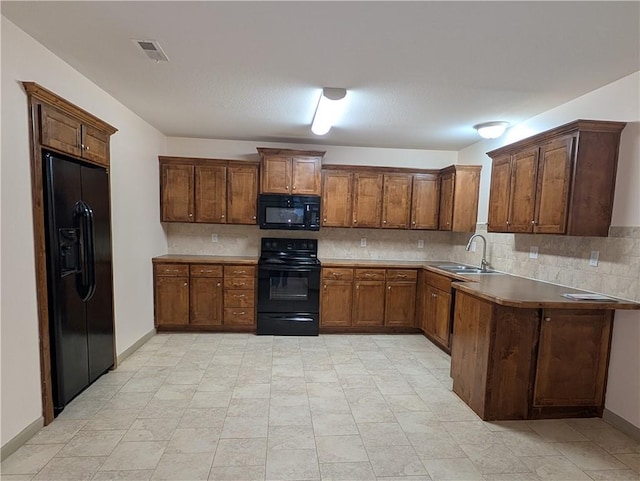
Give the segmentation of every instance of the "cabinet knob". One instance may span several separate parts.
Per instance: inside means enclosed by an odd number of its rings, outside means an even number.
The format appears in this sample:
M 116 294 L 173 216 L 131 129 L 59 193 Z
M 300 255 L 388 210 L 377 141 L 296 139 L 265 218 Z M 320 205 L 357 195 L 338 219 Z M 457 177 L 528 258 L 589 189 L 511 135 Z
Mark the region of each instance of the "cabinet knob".
M 90 149 L 88 145 L 86 146 L 85 147 L 86 152 L 87 151 L 91 150 Z
M 391 286 L 388 286 L 388 290 L 391 290 Z
M 225 215 L 223 214 L 222 213 L 221 218 L 225 218 Z
M 186 281 L 183 285 L 185 287 L 188 285 Z
M 383 224 L 386 224 L 388 222 L 385 220 L 383 220 Z
M 85 150 L 85 145 L 84 144 L 80 144 L 81 150 Z
M 413 221 L 412 224 L 415 225 L 416 223 L 416 221 Z
M 252 219 L 255 220 L 256 220 L 256 216 L 252 216 Z
M 533 219 L 531 222 L 532 225 L 535 225 L 536 223 L 535 219 L 534 221 Z
M 546 317 L 545 316 L 544 321 L 548 322 L 552 320 L 551 319 L 550 317 Z
M 324 286 L 324 289 L 327 289 L 327 284 L 324 284 L 323 288 Z
M 324 219 L 323 217 L 323 222 L 327 222 L 326 216 Z
M 193 214 L 191 213 L 188 214 L 189 217 L 193 217 Z
M 510 225 L 510 221 L 508 219 L 506 222 L 506 225 Z
M 220 287 L 221 285 L 221 284 L 219 281 L 217 284 L 217 287 Z
M 450 222 L 447 222 L 446 225 L 450 225 Z
M 356 285 L 356 289 L 359 289 L 360 286 L 358 285 Z
M 288 185 L 284 187 L 286 188 L 284 189 L 289 190 L 289 186 Z
M 355 218 L 353 221 L 354 224 L 358 222 L 357 221 Z
M 296 190 L 296 186 L 293 186 L 292 189 L 295 190 Z

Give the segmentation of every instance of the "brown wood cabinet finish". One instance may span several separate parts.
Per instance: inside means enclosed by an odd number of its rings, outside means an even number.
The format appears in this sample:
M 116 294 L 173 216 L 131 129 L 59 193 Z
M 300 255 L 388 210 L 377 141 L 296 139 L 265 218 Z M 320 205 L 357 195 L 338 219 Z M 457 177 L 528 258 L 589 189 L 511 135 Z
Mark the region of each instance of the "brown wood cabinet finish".
M 438 230 L 440 188 L 440 180 L 438 175 L 434 174 L 414 174 L 412 182 L 411 221 L 411 229 L 434 230 Z
M 232 161 L 216 159 L 184 158 L 159 156 L 161 179 L 161 221 L 166 222 L 228 223 L 235 224 L 255 224 L 258 189 L 258 164 L 254 162 Z
M 46 146 L 64 153 L 108 167 L 109 163 L 109 138 L 112 133 L 85 124 L 78 118 L 70 115 L 52 106 L 43 103 L 39 105 L 40 115 L 40 121 L 41 145 Z
M 354 288 L 354 299 L 352 323 L 353 326 L 384 326 L 385 302 L 385 280 L 356 280 Z
M 160 274 L 156 274 L 155 281 L 155 316 L 157 326 L 174 325 L 187 325 L 189 322 L 189 276 L 165 276 Z
M 474 296 L 463 291 L 457 291 L 455 306 L 454 339 L 451 356 L 453 390 L 484 420 L 527 419 L 602 415 L 604 403 L 613 311 L 601 310 L 519 308 L 501 305 Z
M 227 326 L 255 326 L 255 282 L 256 270 L 254 266 L 232 265 L 230 266 L 224 266 L 224 308 L 223 323 Z
M 412 176 L 409 174 L 385 174 L 383 182 L 382 211 L 382 228 L 407 229 L 410 227 Z
M 493 166 L 489 206 L 489 232 L 525 232 L 574 235 L 579 236 L 607 236 L 611 220 L 620 134 L 626 124 L 621 122 L 578 120 L 487 153 L 493 160 Z M 504 163 L 509 159 L 510 177 L 510 196 L 506 198 L 501 190 L 506 185 Z
M 352 323 L 353 297 L 353 280 L 341 280 L 323 279 L 320 311 L 322 327 L 350 327 Z
M 284 149 L 257 148 L 261 158 L 261 170 L 260 193 L 300 195 L 321 195 L 321 162 L 325 152 L 315 151 L 307 151 Z
M 40 376 L 44 424 L 48 425 L 54 418 L 51 366 L 51 353 L 49 323 L 49 303 L 47 289 L 47 271 L 44 188 L 42 157 L 45 150 L 58 151 L 78 158 L 84 161 L 109 168 L 110 162 L 110 154 L 109 147 L 110 137 L 118 130 L 102 120 L 34 82 L 22 82 L 28 101 L 30 157 L 33 233 L 35 260 L 40 363 Z M 78 138 L 78 123 L 81 127 Z M 83 144 L 89 148 L 83 150 Z M 80 146 L 80 153 L 76 150 Z
M 349 172 L 338 170 L 328 170 L 323 170 L 322 191 L 322 227 L 349 227 L 352 225 L 353 183 L 353 174 Z
M 441 170 L 439 221 L 439 230 L 459 232 L 472 232 L 476 231 L 479 188 L 481 166 L 461 165 L 456 165 Z
M 452 297 L 451 278 L 428 271 L 423 273 L 422 293 L 422 297 L 421 327 L 426 336 L 447 353 L 450 352 L 451 341 L 452 309 Z
M 189 319 L 190 324 L 195 325 L 222 325 L 223 295 L 222 278 L 204 277 L 194 277 L 192 276 L 190 280 L 190 305 L 189 310 L 190 314 Z
M 416 293 L 416 271 L 408 271 L 395 276 L 390 276 L 391 271 L 388 270 L 386 286 L 385 299 L 384 326 L 401 326 L 410 327 L 414 325 L 415 319 Z M 408 280 L 403 280 L 402 275 L 407 276 Z
M 383 184 L 383 174 L 377 173 L 356 172 L 354 175 L 354 186 L 353 190 L 354 194 L 353 209 L 352 213 L 353 217 L 352 225 L 355 227 L 380 227 L 381 223 Z

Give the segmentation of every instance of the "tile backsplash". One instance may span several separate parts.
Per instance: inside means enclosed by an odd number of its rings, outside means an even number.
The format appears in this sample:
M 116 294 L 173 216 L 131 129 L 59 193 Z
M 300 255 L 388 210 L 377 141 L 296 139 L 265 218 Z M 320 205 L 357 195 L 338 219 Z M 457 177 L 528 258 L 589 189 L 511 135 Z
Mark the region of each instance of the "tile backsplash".
M 487 238 L 487 259 L 492 268 L 516 275 L 629 299 L 640 301 L 640 227 L 611 227 L 608 238 L 549 235 L 487 233 L 486 225 L 479 223 L 477 231 Z M 465 247 L 471 234 L 430 231 L 405 231 L 397 230 L 324 228 L 317 232 L 291 232 L 260 230 L 255 226 L 170 223 L 164 225 L 168 240 L 169 254 L 184 254 L 234 256 L 259 256 L 260 237 L 302 237 L 319 239 L 319 258 L 407 260 L 448 260 L 480 265 L 482 241 L 478 239 L 476 252 L 466 252 Z M 592 251 L 599 251 L 599 266 L 591 267 L 589 261 Z M 529 259 L 529 253 L 532 246 L 538 247 L 538 259 Z M 366 239 L 366 246 L 361 247 L 361 239 Z M 213 234 L 217 235 L 217 242 L 212 242 Z M 424 247 L 418 247 L 419 241 L 424 241 Z

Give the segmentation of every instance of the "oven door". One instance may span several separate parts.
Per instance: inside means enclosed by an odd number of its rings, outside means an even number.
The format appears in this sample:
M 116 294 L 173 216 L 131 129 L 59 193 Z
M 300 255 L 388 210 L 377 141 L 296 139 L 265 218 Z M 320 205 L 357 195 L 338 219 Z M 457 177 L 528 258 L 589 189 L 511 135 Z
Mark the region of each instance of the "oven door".
M 320 266 L 298 265 L 274 265 L 265 263 L 260 265 L 258 271 L 258 301 L 257 308 L 259 313 L 284 313 L 288 314 L 303 313 L 319 313 Z

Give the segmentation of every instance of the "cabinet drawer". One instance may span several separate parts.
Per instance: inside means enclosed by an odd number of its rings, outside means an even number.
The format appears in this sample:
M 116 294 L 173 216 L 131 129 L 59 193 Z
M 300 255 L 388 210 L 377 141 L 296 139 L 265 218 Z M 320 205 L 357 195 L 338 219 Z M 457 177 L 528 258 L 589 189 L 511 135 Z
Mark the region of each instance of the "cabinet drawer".
M 255 285 L 255 280 L 253 277 L 251 278 L 234 277 L 230 278 L 225 275 L 224 282 L 224 286 L 225 290 L 228 289 L 242 289 L 253 290 Z M 225 272 L 226 274 L 226 267 Z
M 388 269 L 386 272 L 386 280 L 409 281 L 417 281 L 417 271 L 410 269 Z
M 385 269 L 355 269 L 355 278 L 358 280 L 385 280 Z
M 353 280 L 353 269 L 347 268 L 322 268 L 322 276 L 324 280 Z
M 250 325 L 254 324 L 255 320 L 254 307 L 242 308 L 235 308 L 224 308 L 224 324 L 229 325 Z
M 171 264 L 155 264 L 155 275 L 160 276 L 189 276 L 189 265 Z
M 222 266 L 210 265 L 190 265 L 190 275 L 193 277 L 222 277 L 223 273 Z
M 451 285 L 452 279 L 446 276 L 440 275 L 426 270 L 425 275 L 425 279 L 426 283 L 430 285 L 447 293 L 451 293 Z
M 227 277 L 251 277 L 251 278 L 255 277 L 255 266 L 224 266 L 224 276 Z
M 235 289 L 233 290 L 229 290 L 224 293 L 224 305 L 226 308 L 235 307 L 252 307 L 254 304 L 254 290 Z

